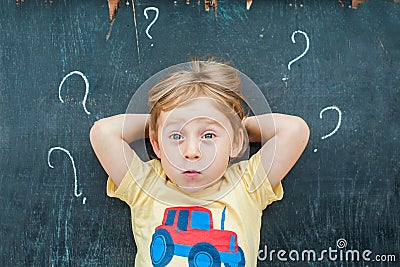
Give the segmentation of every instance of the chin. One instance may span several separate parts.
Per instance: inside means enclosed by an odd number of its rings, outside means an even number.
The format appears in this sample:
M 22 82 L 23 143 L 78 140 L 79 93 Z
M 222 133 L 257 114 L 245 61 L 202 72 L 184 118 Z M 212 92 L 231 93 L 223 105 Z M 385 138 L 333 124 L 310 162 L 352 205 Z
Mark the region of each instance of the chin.
M 197 186 L 189 187 L 179 186 L 182 190 L 188 193 L 195 193 L 199 192 L 204 189 L 204 186 Z

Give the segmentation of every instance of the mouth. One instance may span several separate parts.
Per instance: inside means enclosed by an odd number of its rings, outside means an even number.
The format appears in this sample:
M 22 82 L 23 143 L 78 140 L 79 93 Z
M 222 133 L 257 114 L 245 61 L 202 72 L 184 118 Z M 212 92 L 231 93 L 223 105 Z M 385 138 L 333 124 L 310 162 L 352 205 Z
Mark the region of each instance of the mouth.
M 193 178 L 199 175 L 200 174 L 201 174 L 200 172 L 192 170 L 187 171 L 183 172 L 184 175 L 188 177 Z

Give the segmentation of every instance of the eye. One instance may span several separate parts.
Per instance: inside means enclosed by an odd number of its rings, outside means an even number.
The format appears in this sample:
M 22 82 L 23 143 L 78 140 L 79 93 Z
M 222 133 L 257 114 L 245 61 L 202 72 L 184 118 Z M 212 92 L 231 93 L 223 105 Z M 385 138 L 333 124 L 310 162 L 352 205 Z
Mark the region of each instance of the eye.
M 213 133 L 207 133 L 203 135 L 203 138 L 206 139 L 211 139 L 215 137 L 215 134 Z
M 173 133 L 175 134 L 171 134 L 170 137 L 172 140 L 179 140 L 183 139 L 182 135 L 181 135 L 178 133 Z

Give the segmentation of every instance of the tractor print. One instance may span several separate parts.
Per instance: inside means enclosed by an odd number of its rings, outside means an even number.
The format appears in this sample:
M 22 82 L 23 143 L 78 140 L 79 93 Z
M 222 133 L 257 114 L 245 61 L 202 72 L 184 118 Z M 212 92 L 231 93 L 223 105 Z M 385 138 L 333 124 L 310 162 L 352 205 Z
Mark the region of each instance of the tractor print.
M 188 261 L 189 267 L 220 267 L 222 262 L 227 267 L 245 267 L 245 259 L 243 251 L 239 246 L 236 233 L 232 231 L 224 230 L 225 207 L 223 211 L 221 223 L 221 229 L 213 229 L 212 212 L 204 207 L 192 206 L 190 207 L 179 207 L 167 208 L 164 213 L 164 217 L 161 225 L 157 226 L 153 235 L 150 250 L 151 257 L 153 266 L 158 267 L 167 266 L 174 256 L 188 257 Z

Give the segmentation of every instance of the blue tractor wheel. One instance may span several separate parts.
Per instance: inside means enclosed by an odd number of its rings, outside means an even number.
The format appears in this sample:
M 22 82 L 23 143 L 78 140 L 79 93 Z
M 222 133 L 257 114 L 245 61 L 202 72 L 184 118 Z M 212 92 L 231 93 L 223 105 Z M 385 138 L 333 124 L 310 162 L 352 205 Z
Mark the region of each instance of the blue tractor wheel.
M 189 267 L 220 267 L 221 265 L 221 261 L 219 253 L 216 249 L 215 247 L 208 243 L 205 242 L 194 245 L 191 249 L 188 256 Z
M 242 251 L 241 247 L 238 247 L 238 250 L 240 254 L 240 259 L 241 257 L 239 264 L 238 262 L 237 267 L 244 267 L 245 265 L 245 259 L 243 249 Z M 225 267 L 230 267 L 232 266 L 228 263 L 224 263 Z
M 159 229 L 154 233 L 152 237 L 152 241 L 150 247 L 150 253 L 152 261 L 153 266 L 158 267 L 163 267 L 165 266 L 171 261 L 174 254 L 174 246 L 173 241 L 169 232 L 164 229 Z

